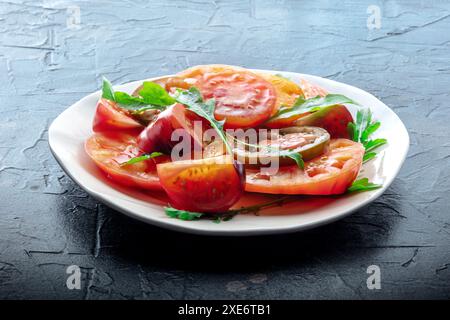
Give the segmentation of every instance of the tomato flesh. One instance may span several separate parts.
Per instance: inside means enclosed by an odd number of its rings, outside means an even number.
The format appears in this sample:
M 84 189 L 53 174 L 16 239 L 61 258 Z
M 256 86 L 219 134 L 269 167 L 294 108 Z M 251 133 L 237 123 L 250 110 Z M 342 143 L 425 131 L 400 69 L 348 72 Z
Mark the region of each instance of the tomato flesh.
M 217 120 L 225 120 L 224 128 L 244 128 L 255 127 L 267 120 L 276 110 L 276 92 L 273 85 L 260 76 L 240 68 L 236 68 L 229 66 L 212 65 L 214 66 L 201 66 L 189 69 L 179 75 L 187 83 L 198 88 L 205 99 L 215 98 L 216 103 L 214 115 Z
M 143 161 L 128 165 L 120 165 L 132 158 L 140 155 L 142 153 L 137 146 L 136 139 L 136 135 L 120 133 L 111 133 L 106 134 L 98 133 L 89 138 L 85 144 L 85 150 L 90 157 L 101 170 L 112 180 L 120 184 L 132 187 L 136 187 L 141 189 L 160 190 L 161 186 L 156 171 L 156 163 L 168 161 L 168 158 L 163 156 Z
M 257 170 L 246 170 L 246 183 L 245 190 L 251 192 L 255 192 L 275 194 L 290 194 L 323 195 L 340 194 L 344 193 L 356 178 L 362 164 L 362 159 L 365 151 L 363 146 L 359 143 L 344 139 L 332 139 L 330 143 L 328 150 L 325 154 L 305 162 L 304 171 L 296 166 L 288 166 L 280 167 L 276 173 L 272 174 L 263 175 Z
M 276 103 L 276 107 L 274 111 L 276 111 L 281 107 L 292 107 L 298 98 L 298 97 L 303 95 L 302 89 L 298 85 L 292 81 L 282 77 L 276 75 L 264 73 L 257 73 L 262 77 L 273 85 L 276 91 L 276 97 L 277 95 Z
M 115 102 L 107 100 L 103 98 L 99 100 L 93 122 L 93 132 L 122 131 L 126 131 L 137 132 L 143 129 L 142 125 L 127 114 L 126 111 L 120 109 Z
M 300 91 L 305 99 L 309 99 L 318 96 L 324 97 L 328 94 L 326 90 L 303 79 L 300 82 Z M 283 128 L 295 125 L 294 123 L 296 120 L 306 116 L 311 113 L 304 113 L 302 114 L 298 114 L 294 116 L 288 118 L 280 119 L 275 119 L 267 121 L 263 126 L 270 128 Z M 285 106 L 289 107 L 293 105 L 294 104 L 285 104 Z M 311 126 L 315 126 L 313 123 Z
M 157 171 L 163 188 L 166 192 L 170 200 L 170 204 L 177 209 L 187 210 L 197 212 L 205 212 L 212 213 L 225 211 L 238 201 L 242 195 L 244 190 L 244 170 L 242 165 L 236 164 L 231 156 L 222 156 L 218 157 L 196 160 L 187 160 L 161 164 L 157 165 Z

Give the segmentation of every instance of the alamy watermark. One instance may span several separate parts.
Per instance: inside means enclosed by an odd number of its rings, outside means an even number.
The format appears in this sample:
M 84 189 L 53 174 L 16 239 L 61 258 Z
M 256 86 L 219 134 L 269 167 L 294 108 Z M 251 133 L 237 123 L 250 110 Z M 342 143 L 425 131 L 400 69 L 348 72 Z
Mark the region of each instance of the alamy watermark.
M 366 11 L 369 15 L 367 19 L 367 28 L 370 30 L 376 29 L 380 29 L 381 27 L 381 10 L 379 6 L 377 5 L 369 5 Z
M 79 266 L 75 265 L 71 265 L 67 267 L 66 272 L 69 275 L 66 281 L 66 285 L 69 290 L 80 290 L 81 288 L 81 270 Z
M 366 283 L 369 290 L 372 290 L 377 289 L 377 290 L 381 289 L 381 271 L 379 266 L 377 265 L 370 265 L 367 269 L 366 273 L 370 275 L 367 279 Z

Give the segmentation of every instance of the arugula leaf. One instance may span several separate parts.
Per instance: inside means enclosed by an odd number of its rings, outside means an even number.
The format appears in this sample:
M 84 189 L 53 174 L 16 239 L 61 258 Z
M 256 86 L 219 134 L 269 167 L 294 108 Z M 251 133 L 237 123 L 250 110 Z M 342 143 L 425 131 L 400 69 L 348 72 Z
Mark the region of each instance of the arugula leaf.
M 381 138 L 377 138 L 379 139 L 370 140 L 366 142 L 364 146 L 365 146 L 366 152 L 369 152 L 387 143 L 387 139 Z
M 189 109 L 201 117 L 206 119 L 216 131 L 221 139 L 224 143 L 227 149 L 228 153 L 232 154 L 232 150 L 227 139 L 223 127 L 225 121 L 223 119 L 222 121 L 216 120 L 214 116 L 215 100 L 211 99 L 205 102 L 204 103 L 201 93 L 196 87 L 192 87 L 188 90 L 177 90 L 173 98 L 178 102 L 184 105 Z
M 201 218 L 204 214 L 202 213 L 186 211 L 187 210 L 182 210 L 176 209 L 172 207 L 164 207 L 165 212 L 167 216 L 178 219 L 188 221 L 197 220 Z
M 280 156 L 283 157 L 287 157 L 294 160 L 299 168 L 302 169 L 304 169 L 304 162 L 300 153 L 296 152 L 292 150 L 283 150 L 281 151 L 280 152 Z
M 376 157 L 376 152 L 368 152 L 366 151 L 363 157 L 363 163 L 364 163 Z
M 224 212 L 217 212 L 212 215 L 208 214 L 183 210 L 176 209 L 172 207 L 164 207 L 166 213 L 169 217 L 176 218 L 182 220 L 197 220 L 203 218 L 212 220 L 212 222 L 217 223 L 228 221 L 238 214 L 243 213 L 250 213 L 257 214 L 261 210 L 265 208 L 281 205 L 290 199 L 295 201 L 295 197 L 284 196 L 277 199 L 264 203 L 241 208 L 228 210 Z
M 287 119 L 294 116 L 308 112 L 313 112 L 323 108 L 341 104 L 348 104 L 359 105 L 358 103 L 347 97 L 343 95 L 337 94 L 329 94 L 324 97 L 318 96 L 306 100 L 300 96 L 292 107 L 286 107 L 280 108 L 276 114 L 269 119 L 269 121 L 277 119 Z
M 121 166 L 133 164 L 146 160 L 150 159 L 163 155 L 163 153 L 159 152 L 153 152 L 150 154 L 144 154 L 144 155 L 132 158 L 126 162 L 122 163 Z
M 348 188 L 348 192 L 355 192 L 368 191 L 380 188 L 383 185 L 376 184 L 369 182 L 368 178 L 364 178 L 356 180 L 352 183 L 352 185 Z
M 387 140 L 383 138 L 373 139 L 375 140 L 369 140 L 370 137 L 381 125 L 379 121 L 373 121 L 372 113 L 368 108 L 358 110 L 356 117 L 356 121 L 348 124 L 348 128 L 350 135 L 354 141 L 362 143 L 365 148 L 365 154 L 363 158 L 363 162 L 369 161 L 369 160 L 374 158 L 376 154 L 373 150 L 387 143 Z

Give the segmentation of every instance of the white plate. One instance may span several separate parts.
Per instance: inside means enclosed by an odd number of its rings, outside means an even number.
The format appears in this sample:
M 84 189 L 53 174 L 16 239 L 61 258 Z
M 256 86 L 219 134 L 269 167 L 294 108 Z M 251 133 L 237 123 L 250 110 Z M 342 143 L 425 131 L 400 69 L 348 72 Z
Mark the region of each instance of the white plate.
M 84 150 L 84 142 L 92 133 L 91 127 L 97 101 L 100 96 L 100 91 L 88 95 L 67 109 L 53 121 L 49 129 L 49 142 L 51 150 L 61 166 L 71 178 L 92 196 L 124 214 L 151 224 L 170 229 L 198 234 L 221 235 L 249 235 L 282 233 L 308 229 L 340 219 L 376 199 L 389 187 L 403 164 L 409 147 L 409 137 L 406 129 L 402 122 L 392 110 L 371 94 L 352 86 L 334 81 L 314 76 L 289 72 L 265 71 L 271 73 L 280 74 L 298 83 L 302 78 L 323 87 L 330 92 L 343 94 L 371 109 L 375 118 L 381 121 L 381 126 L 374 136 L 389 139 L 388 145 L 381 149 L 377 158 L 363 165 L 360 175 L 368 178 L 374 182 L 383 184 L 382 188 L 373 191 L 334 197 L 310 197 L 279 207 L 270 209 L 262 215 L 239 215 L 229 221 L 216 224 L 208 220 L 184 221 L 167 217 L 162 208 L 165 203 L 163 194 L 147 194 L 123 188 L 110 182 L 104 176 L 89 159 Z M 135 81 L 115 88 L 130 93 L 143 82 Z M 258 200 L 259 194 L 248 194 L 242 204 Z

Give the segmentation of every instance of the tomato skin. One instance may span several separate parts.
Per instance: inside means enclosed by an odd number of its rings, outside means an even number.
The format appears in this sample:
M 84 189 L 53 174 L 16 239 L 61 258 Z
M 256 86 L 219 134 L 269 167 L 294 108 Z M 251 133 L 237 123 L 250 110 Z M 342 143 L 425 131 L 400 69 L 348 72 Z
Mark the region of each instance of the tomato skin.
M 363 146 L 359 143 L 344 139 L 333 139 L 330 143 L 328 151 L 323 155 L 305 162 L 304 170 L 300 169 L 296 166 L 292 166 L 280 167 L 276 174 L 269 176 L 260 176 L 259 170 L 247 170 L 245 191 L 256 192 L 274 194 L 293 194 L 316 195 L 328 195 L 345 193 L 348 188 L 356 178 L 362 164 L 362 159 L 365 151 Z
M 185 83 L 197 87 L 201 92 L 204 99 L 215 98 L 216 104 L 214 115 L 217 120 L 225 120 L 224 128 L 248 128 L 258 126 L 267 120 L 276 110 L 276 92 L 275 87 L 261 76 L 241 68 L 224 65 L 206 65 L 190 68 L 178 74 L 178 79 L 183 78 Z
M 294 122 L 294 125 L 299 126 L 315 126 L 323 128 L 329 132 L 331 138 L 341 138 L 350 139 L 350 134 L 348 128 L 348 123 L 353 122 L 353 118 L 351 114 L 345 106 L 341 105 L 337 105 L 333 106 L 327 107 L 320 110 L 300 118 Z
M 224 212 L 240 199 L 244 190 L 244 170 L 243 165 L 235 163 L 231 156 L 222 156 L 218 157 L 196 160 L 186 160 L 167 163 L 157 165 L 157 171 L 163 188 L 166 192 L 170 200 L 170 204 L 177 209 L 199 212 L 215 213 L 220 212 Z
M 156 163 L 164 162 L 169 160 L 167 156 L 161 156 L 156 158 L 143 161 L 133 164 L 122 166 L 119 164 L 127 161 L 132 158 L 141 154 L 141 152 L 137 146 L 136 141 L 136 135 L 115 132 L 97 133 L 90 137 L 85 143 L 85 151 L 98 167 L 112 180 L 118 183 L 130 187 L 151 190 L 162 190 L 156 171 Z
M 158 151 L 169 154 L 178 141 L 172 141 L 172 133 L 177 129 L 182 129 L 186 131 L 192 139 L 192 145 L 196 144 L 202 147 L 202 139 L 201 132 L 197 132 L 194 129 L 194 125 L 195 121 L 199 121 L 202 131 L 206 130 L 208 126 L 205 120 L 194 113 L 188 110 L 182 104 L 176 104 L 171 106 L 159 114 L 156 119 L 147 126 L 141 133 L 138 138 L 138 145 L 141 150 L 149 153 L 154 151 Z
M 142 125 L 131 117 L 124 111 L 117 107 L 116 103 L 102 98 L 98 102 L 96 111 L 93 122 L 93 132 L 121 131 L 138 132 L 143 129 Z

